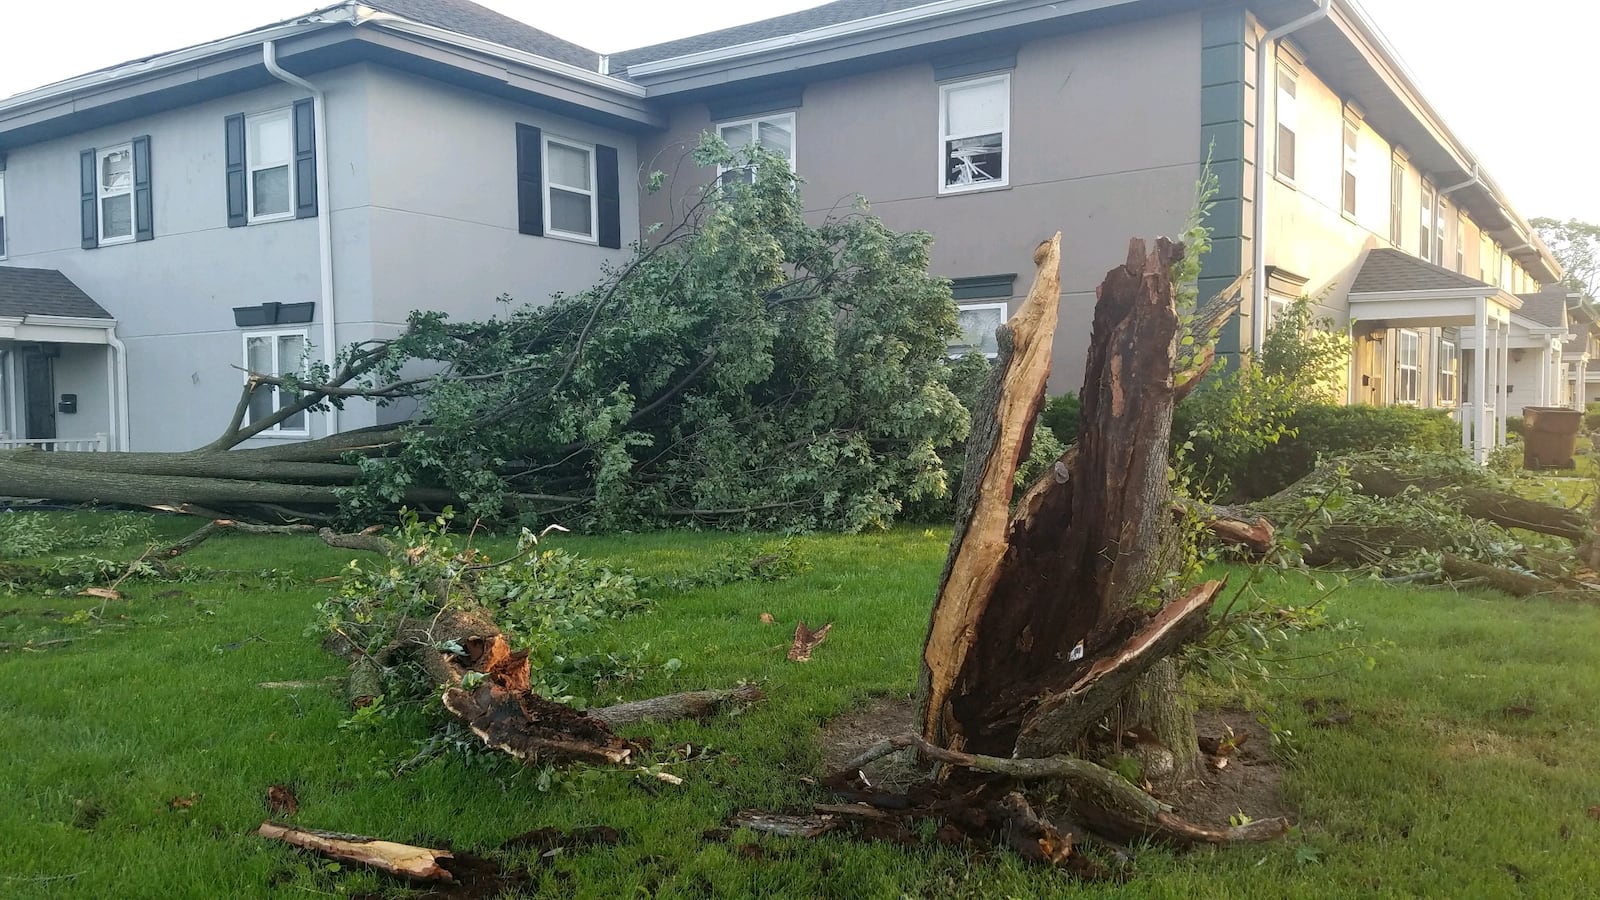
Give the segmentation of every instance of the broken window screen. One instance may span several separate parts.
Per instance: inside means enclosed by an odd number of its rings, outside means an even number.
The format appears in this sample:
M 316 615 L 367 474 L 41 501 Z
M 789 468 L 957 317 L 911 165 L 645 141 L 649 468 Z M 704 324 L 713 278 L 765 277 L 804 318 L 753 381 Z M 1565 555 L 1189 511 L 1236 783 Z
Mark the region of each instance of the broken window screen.
M 306 351 L 306 336 L 299 332 L 248 335 L 245 340 L 246 369 L 252 373 L 278 376 L 299 370 Z M 253 423 L 269 416 L 294 400 L 295 394 L 275 385 L 260 385 L 252 392 L 249 404 L 249 420 Z M 301 410 L 272 427 L 267 432 L 304 432 L 307 427 L 307 415 Z
M 971 187 L 1007 184 L 1007 146 L 1009 123 L 1009 76 L 998 76 L 975 81 L 946 85 L 941 88 L 941 119 L 942 127 L 941 146 L 943 174 L 942 190 L 958 190 Z
M 962 332 L 961 337 L 949 344 L 949 354 L 954 357 L 976 352 L 992 358 L 997 355 L 998 349 L 996 330 L 1005 321 L 1007 314 L 1007 304 L 1003 302 L 959 306 L 959 322 Z
M 103 151 L 99 155 L 100 240 L 107 241 L 133 237 L 132 187 L 133 175 L 131 144 Z

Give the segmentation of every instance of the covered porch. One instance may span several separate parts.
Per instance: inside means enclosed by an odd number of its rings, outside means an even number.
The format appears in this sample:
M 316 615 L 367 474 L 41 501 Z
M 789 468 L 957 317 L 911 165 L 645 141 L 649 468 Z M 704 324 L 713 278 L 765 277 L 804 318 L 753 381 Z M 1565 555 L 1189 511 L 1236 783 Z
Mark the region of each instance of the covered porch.
M 1351 333 L 1357 348 L 1351 387 L 1351 402 L 1448 408 L 1460 425 L 1462 446 L 1480 463 L 1506 440 L 1506 420 L 1523 406 L 1554 405 L 1561 396 L 1561 341 L 1556 330 L 1530 328 L 1528 321 L 1516 321 L 1524 300 L 1508 292 L 1394 250 L 1372 250 L 1348 296 Z M 1517 388 L 1514 371 L 1533 381 Z
M 48 451 L 106 451 L 126 448 L 126 360 L 122 345 L 115 332 L 116 320 L 58 271 L 0 266 L 0 450 L 26 447 Z

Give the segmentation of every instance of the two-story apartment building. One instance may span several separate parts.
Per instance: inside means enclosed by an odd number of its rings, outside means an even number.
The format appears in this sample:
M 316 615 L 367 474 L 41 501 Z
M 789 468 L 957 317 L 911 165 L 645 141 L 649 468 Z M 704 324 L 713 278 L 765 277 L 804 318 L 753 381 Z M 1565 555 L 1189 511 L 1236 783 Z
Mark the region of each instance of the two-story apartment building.
M 972 349 L 992 347 L 992 330 L 1027 288 L 1032 248 L 1043 235 L 1064 231 L 1063 302 L 1051 389 L 1077 389 L 1097 282 L 1133 237 L 1180 231 L 1208 160 L 1219 185 L 1203 292 L 1252 271 L 1252 296 L 1224 339 L 1227 350 L 1255 346 L 1274 307 L 1304 293 L 1356 337 L 1349 400 L 1458 408 L 1467 440 L 1483 452 L 1499 440 L 1512 405 L 1560 402 L 1574 393 L 1564 301 L 1527 300 L 1560 276 L 1555 262 L 1489 175 L 1432 110 L 1374 27 L 1349 0 L 850 0 L 605 58 L 462 0 L 376 0 L 348 3 L 221 41 L 127 64 L 0 101 L 6 257 L 0 265 L 1 430 L 27 438 L 111 435 L 110 444 L 155 450 L 202 443 L 233 407 L 244 368 L 283 371 L 347 343 L 394 334 L 412 308 L 487 316 L 502 293 L 527 301 L 584 286 L 713 172 L 697 171 L 687 155 L 707 131 L 735 145 L 755 141 L 787 157 L 804 180 L 805 203 L 820 218 L 864 194 L 889 225 L 933 234 L 933 273 L 951 278 Z M 269 438 L 292 439 L 375 422 L 395 412 L 354 405 L 336 417 L 309 416 Z M 4 286 L 23 277 L 75 291 L 72 316 Z M 666 192 L 642 190 L 654 170 L 670 173 Z

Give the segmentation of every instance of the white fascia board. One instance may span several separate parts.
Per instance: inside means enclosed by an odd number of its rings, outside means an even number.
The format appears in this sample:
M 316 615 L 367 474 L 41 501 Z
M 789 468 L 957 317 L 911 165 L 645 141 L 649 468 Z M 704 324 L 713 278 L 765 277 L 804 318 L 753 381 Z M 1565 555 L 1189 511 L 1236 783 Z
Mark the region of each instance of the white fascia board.
M 641 100 L 647 95 L 644 87 L 614 76 L 602 75 L 597 72 L 564 62 L 440 28 L 362 6 L 358 8 L 357 25 L 371 25 L 410 36 L 419 37 L 494 57 L 561 76 Z
M 103 330 L 114 329 L 117 323 L 117 319 L 111 318 L 67 316 L 59 316 L 35 314 L 27 314 L 22 321 L 27 324 L 48 325 L 54 326 L 99 329 Z
M 944 0 L 938 2 L 785 35 L 628 66 L 629 76 L 642 77 L 725 62 L 774 50 L 784 49 L 869 33 L 876 30 L 938 18 L 957 13 L 1010 3 L 1015 0 Z M 1078 1 L 1071 5 L 1097 8 L 1117 5 L 1138 0 L 1102 0 L 1096 3 Z

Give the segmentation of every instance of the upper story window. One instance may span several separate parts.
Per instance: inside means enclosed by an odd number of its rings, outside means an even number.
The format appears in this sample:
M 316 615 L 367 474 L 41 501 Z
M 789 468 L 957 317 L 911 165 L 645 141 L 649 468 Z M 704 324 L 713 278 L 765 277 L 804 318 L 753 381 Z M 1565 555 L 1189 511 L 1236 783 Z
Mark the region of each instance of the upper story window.
M 6 257 L 6 231 L 5 227 L 6 223 L 5 208 L 5 171 L 0 168 L 0 260 Z
M 1342 192 L 1342 211 L 1349 216 L 1355 216 L 1357 209 L 1357 154 L 1360 125 L 1346 119 L 1343 128 L 1343 169 Z
M 795 118 L 793 113 L 780 114 L 723 123 L 717 126 L 718 136 L 733 150 L 737 151 L 748 146 L 755 145 L 788 161 L 792 172 L 795 167 Z M 730 168 L 720 166 L 719 175 L 725 185 L 741 179 L 747 183 L 753 180 L 753 172 L 747 167 Z
M 1389 240 L 1396 249 L 1400 249 L 1403 239 L 1403 217 L 1402 213 L 1404 192 L 1405 166 L 1401 160 L 1394 159 L 1391 166 L 1390 203 L 1390 217 Z
M 594 147 L 547 137 L 544 142 L 546 207 L 549 211 L 548 233 L 553 236 L 592 242 L 596 240 L 595 228 L 596 214 Z
M 1455 271 L 1465 274 L 1465 249 L 1466 217 L 1458 212 L 1455 224 Z
M 247 164 L 248 220 L 251 224 L 294 216 L 294 140 L 291 109 L 283 108 L 246 116 L 245 123 Z
M 307 333 L 303 330 L 246 333 L 244 337 L 244 361 L 246 372 L 272 376 L 280 376 L 302 370 L 308 348 Z M 260 385 L 251 394 L 249 404 L 249 422 L 254 423 L 267 418 L 296 399 L 293 392 L 275 385 Z M 265 430 L 262 434 L 294 436 L 302 436 L 308 434 L 308 415 L 303 409 Z
M 1421 193 L 1418 255 L 1422 258 L 1435 263 L 1439 262 L 1436 246 L 1435 231 L 1437 224 L 1437 194 L 1432 186 L 1425 179 L 1421 184 Z
M 1276 109 L 1277 131 L 1276 169 L 1278 175 L 1292 181 L 1296 175 L 1297 91 L 1297 74 L 1289 67 L 1281 64 L 1278 68 Z
M 315 109 L 312 99 L 296 100 L 291 106 L 248 114 L 240 113 L 225 117 L 225 165 L 228 227 L 236 227 L 318 215 Z
M 1009 137 L 1010 75 L 1003 74 L 940 85 L 940 193 L 952 193 L 982 188 L 1004 186 L 1009 183 Z
M 132 241 L 134 234 L 133 207 L 133 155 L 131 143 L 97 151 L 97 191 L 99 222 L 98 242 L 103 245 Z

